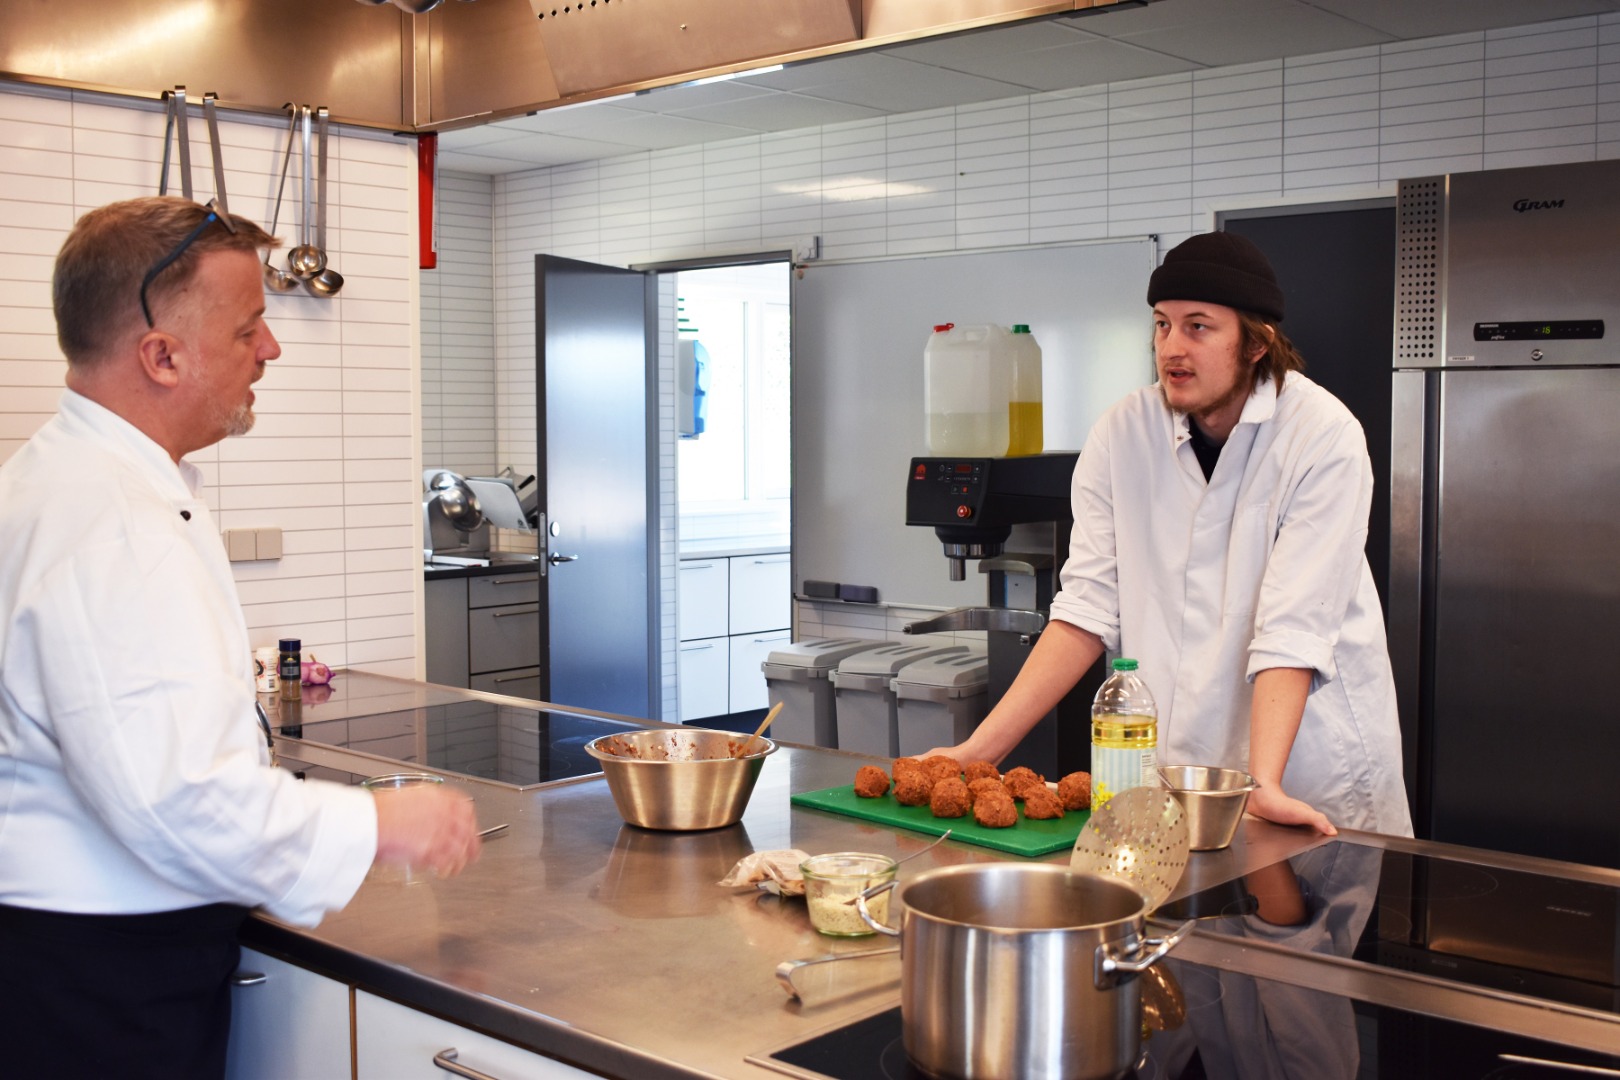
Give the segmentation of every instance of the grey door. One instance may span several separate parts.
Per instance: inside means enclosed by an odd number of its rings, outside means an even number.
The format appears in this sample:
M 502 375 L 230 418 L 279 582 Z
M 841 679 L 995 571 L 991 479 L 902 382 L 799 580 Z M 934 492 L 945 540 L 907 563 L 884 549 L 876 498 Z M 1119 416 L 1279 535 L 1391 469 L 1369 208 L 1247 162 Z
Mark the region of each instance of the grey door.
M 538 481 L 548 529 L 542 537 L 542 696 L 553 703 L 642 717 L 656 716 L 656 600 L 652 528 L 655 487 L 649 423 L 649 373 L 653 371 L 654 282 L 651 275 L 540 254 L 536 263 Z

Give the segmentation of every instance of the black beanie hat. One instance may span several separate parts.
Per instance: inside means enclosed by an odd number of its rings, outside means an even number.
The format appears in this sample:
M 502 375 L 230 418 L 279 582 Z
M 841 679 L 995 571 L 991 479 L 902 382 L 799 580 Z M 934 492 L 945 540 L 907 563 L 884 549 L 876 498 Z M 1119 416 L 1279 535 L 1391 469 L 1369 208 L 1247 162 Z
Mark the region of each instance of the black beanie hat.
M 1189 300 L 1210 302 L 1257 314 L 1275 322 L 1283 321 L 1284 297 L 1269 261 L 1253 242 L 1238 234 L 1226 232 L 1212 232 L 1193 236 L 1170 250 L 1150 278 L 1147 300 L 1151 306 L 1162 300 Z

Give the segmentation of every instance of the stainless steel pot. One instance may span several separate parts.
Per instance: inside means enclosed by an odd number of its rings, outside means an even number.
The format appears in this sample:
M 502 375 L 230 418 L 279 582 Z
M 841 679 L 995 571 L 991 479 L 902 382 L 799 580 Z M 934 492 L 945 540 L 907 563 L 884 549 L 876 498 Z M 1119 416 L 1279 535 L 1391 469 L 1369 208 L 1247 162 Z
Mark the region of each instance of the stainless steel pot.
M 903 1041 L 908 1056 L 925 1072 L 953 1080 L 1103 1080 L 1129 1070 L 1137 1062 L 1141 1033 L 1140 989 L 1135 975 L 1162 958 L 1195 925 L 1189 921 L 1165 938 L 1143 937 L 1147 902 L 1134 888 L 1118 880 L 1050 864 L 991 863 L 953 866 L 930 871 L 900 886 L 903 911 L 898 931 L 867 918 L 877 932 L 901 937 Z M 893 883 L 867 891 L 869 896 L 894 887 Z M 865 895 L 857 906 L 867 916 Z

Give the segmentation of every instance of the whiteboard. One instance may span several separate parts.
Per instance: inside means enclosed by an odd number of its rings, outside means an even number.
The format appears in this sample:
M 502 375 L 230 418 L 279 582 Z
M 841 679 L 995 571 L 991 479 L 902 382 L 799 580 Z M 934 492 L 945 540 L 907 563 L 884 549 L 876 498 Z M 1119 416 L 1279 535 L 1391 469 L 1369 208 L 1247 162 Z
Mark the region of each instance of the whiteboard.
M 927 455 L 923 353 L 934 324 L 1027 323 L 1042 349 L 1045 450 L 1079 450 L 1094 420 L 1126 393 L 1153 381 L 1151 320 L 1145 294 L 1156 255 L 1151 237 L 1130 240 L 920 258 L 807 266 L 793 284 L 793 546 L 796 593 L 807 579 L 876 586 L 882 603 L 950 607 L 986 603 L 985 578 L 970 561 L 966 582 L 949 582 L 947 564 L 931 528 L 905 526 L 904 494 L 910 457 Z

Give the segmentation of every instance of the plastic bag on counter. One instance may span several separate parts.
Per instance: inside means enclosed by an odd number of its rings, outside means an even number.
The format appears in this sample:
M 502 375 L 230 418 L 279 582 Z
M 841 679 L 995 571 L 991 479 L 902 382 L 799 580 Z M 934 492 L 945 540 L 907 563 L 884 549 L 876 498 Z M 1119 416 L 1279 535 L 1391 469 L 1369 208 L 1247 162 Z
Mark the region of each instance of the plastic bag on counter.
M 739 861 L 728 876 L 716 884 L 724 887 L 737 888 L 754 886 L 778 895 L 804 896 L 805 885 L 799 866 L 809 857 L 807 853 L 796 849 L 753 852 Z

